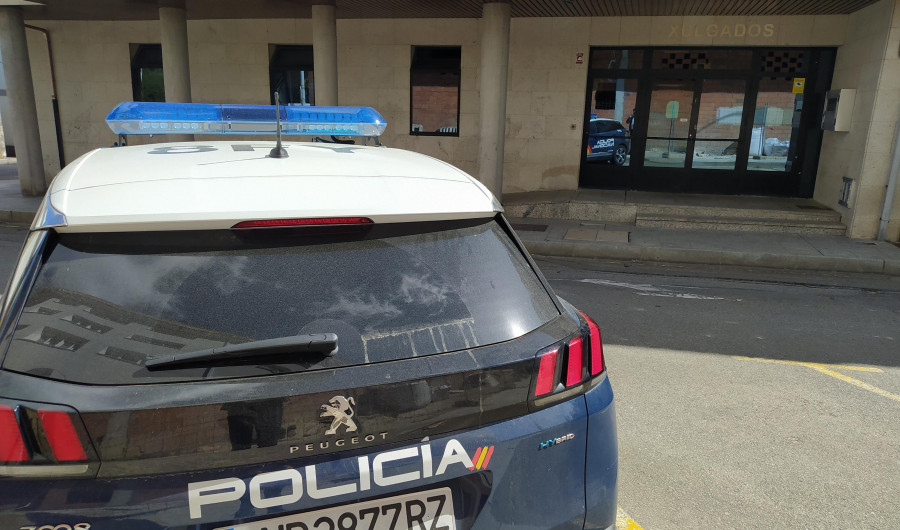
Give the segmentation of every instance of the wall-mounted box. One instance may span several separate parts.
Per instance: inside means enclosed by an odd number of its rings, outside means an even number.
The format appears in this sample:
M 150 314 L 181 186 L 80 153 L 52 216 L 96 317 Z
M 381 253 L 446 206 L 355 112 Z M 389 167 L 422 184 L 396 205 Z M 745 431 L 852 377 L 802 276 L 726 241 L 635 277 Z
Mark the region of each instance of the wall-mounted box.
M 833 131 L 849 131 L 851 123 L 856 91 L 855 89 L 838 89 L 826 92 L 825 104 L 822 121 L 822 129 Z

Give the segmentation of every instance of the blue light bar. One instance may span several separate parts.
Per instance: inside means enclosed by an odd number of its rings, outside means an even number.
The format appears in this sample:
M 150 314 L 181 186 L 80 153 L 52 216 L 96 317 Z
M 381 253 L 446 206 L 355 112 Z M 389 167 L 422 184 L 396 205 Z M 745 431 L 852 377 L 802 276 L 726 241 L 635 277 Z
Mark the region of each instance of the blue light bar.
M 105 119 L 113 133 L 124 135 L 199 134 L 273 135 L 276 131 L 276 106 L 184 103 L 124 102 L 116 106 Z M 323 107 L 280 106 L 282 134 L 291 135 L 381 136 L 386 127 L 386 121 L 377 111 L 369 107 Z

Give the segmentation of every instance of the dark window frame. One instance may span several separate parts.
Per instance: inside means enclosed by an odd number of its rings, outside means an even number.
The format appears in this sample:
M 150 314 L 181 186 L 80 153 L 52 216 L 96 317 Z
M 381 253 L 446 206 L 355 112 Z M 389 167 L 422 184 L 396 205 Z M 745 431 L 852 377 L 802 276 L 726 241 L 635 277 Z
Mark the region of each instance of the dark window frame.
M 411 49 L 409 105 L 409 124 L 408 128 L 410 136 L 430 136 L 459 137 L 461 102 L 461 46 L 418 46 L 414 45 Z M 426 131 L 419 131 L 413 130 L 414 120 L 414 91 L 416 74 L 426 75 L 433 74 L 456 75 L 456 123 L 454 132 Z M 458 53 L 458 58 L 436 57 L 442 55 L 450 55 L 442 52 L 450 51 L 455 49 Z
M 132 93 L 133 101 L 165 102 L 165 85 L 164 78 L 161 43 L 130 43 Z M 158 70 L 162 84 L 162 91 L 161 98 L 156 98 L 148 99 L 144 97 L 143 70 Z
M 313 46 L 302 44 L 269 44 L 269 92 L 270 102 L 274 105 L 274 92 L 279 92 L 281 105 L 315 105 L 315 86 L 313 56 Z M 291 74 L 301 72 L 306 74 L 300 77 L 306 78 L 306 85 L 300 85 L 299 101 L 293 101 L 294 86 L 291 81 Z M 285 81 L 287 85 L 286 90 L 282 90 L 281 81 Z M 281 80 L 275 79 L 280 76 L 286 76 Z

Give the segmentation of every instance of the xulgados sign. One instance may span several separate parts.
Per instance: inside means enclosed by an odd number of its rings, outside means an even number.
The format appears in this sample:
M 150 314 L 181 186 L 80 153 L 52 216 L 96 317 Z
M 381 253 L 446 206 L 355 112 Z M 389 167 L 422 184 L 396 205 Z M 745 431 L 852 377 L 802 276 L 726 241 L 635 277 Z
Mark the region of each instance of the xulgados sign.
M 714 24 L 709 24 L 705 26 L 686 23 L 682 25 L 673 25 L 670 30 L 669 37 L 677 37 L 680 35 L 686 38 L 693 37 L 702 38 L 700 37 L 719 38 L 734 37 L 741 38 L 745 37 L 758 38 L 770 38 L 774 37 L 776 28 L 775 24 L 771 23 L 760 24 L 756 23 Z

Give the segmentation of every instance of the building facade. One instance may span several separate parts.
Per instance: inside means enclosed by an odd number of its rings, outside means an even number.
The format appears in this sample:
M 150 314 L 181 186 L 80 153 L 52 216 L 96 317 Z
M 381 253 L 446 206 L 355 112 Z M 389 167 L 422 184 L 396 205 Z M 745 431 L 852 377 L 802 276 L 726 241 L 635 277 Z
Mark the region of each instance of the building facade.
M 33 121 L 40 136 L 39 168 L 30 171 L 45 183 L 76 157 L 117 140 L 103 122 L 108 111 L 120 102 L 137 99 L 226 103 L 271 104 L 273 91 L 290 104 L 370 105 L 389 121 L 382 143 L 431 155 L 475 175 L 497 193 L 586 188 L 647 190 L 671 192 L 811 197 L 842 214 L 850 237 L 900 239 L 900 198 L 891 166 L 900 111 L 900 0 L 796 2 L 749 2 L 739 8 L 728 2 L 647 2 L 514 0 L 508 3 L 391 1 L 368 3 L 346 0 L 326 3 L 162 1 L 158 4 L 128 0 L 107 0 L 87 9 L 49 0 L 0 8 L 0 43 L 10 99 L 17 90 L 9 77 L 23 76 L 9 64 L 27 58 L 36 110 L 30 118 L 27 103 L 2 119 L 7 129 L 12 121 L 21 171 L 28 127 Z M 850 123 L 841 130 L 822 130 L 828 96 L 838 89 Z M 28 53 L 12 49 L 16 31 L 23 31 Z M 131 137 L 132 143 L 161 140 Z

